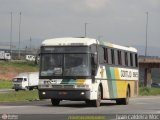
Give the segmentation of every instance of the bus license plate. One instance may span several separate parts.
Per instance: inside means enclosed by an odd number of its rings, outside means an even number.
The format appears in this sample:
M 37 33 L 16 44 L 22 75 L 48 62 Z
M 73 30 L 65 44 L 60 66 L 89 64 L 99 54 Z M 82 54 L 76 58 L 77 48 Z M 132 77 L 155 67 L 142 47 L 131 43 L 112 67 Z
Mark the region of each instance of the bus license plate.
M 68 93 L 63 91 L 62 93 L 62 91 L 58 93 L 60 94 L 58 95 L 66 95 Z

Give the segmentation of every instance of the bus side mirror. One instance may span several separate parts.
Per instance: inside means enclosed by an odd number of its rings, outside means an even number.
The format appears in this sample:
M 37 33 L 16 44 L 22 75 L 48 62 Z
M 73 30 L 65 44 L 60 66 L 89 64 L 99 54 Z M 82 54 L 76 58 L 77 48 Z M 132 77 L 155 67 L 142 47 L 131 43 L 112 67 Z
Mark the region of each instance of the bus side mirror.
M 91 54 L 91 67 L 92 65 L 91 69 L 92 75 L 95 76 L 96 74 L 98 61 L 97 60 L 97 55 L 95 54 Z

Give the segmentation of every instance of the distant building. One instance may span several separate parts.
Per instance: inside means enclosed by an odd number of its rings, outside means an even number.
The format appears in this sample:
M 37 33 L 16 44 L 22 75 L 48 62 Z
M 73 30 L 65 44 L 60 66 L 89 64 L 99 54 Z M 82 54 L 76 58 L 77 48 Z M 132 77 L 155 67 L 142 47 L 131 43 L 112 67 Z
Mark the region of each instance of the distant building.
M 18 59 L 19 52 L 18 48 L 15 47 L 17 46 L 12 46 L 12 50 L 11 52 L 10 45 L 5 44 L 1 44 L 0 42 L 0 50 L 1 50 L 11 53 L 12 60 L 13 59 Z M 33 48 L 29 48 L 25 47 L 27 48 L 20 48 L 20 59 L 25 59 L 25 55 L 32 55 L 37 56 L 38 49 Z

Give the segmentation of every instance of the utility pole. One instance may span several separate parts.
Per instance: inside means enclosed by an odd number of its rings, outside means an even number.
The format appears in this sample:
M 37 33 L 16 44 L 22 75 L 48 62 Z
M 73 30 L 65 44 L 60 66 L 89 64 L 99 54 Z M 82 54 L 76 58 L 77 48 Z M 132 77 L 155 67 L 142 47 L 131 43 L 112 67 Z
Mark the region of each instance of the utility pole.
M 30 36 L 30 51 L 31 49 L 31 44 L 32 40 Z
M 149 67 L 145 68 L 145 69 L 144 73 L 145 71 L 144 78 L 144 86 L 151 87 L 152 82 L 151 69 L 152 68 Z M 145 61 L 147 57 L 147 53 L 148 41 L 148 12 L 146 12 L 146 40 L 145 44 L 146 42 L 145 47 Z
M 85 33 L 84 37 L 88 36 L 87 35 L 87 24 L 89 23 L 84 23 L 85 27 Z
M 146 42 L 145 49 L 145 57 L 147 57 L 147 53 L 148 41 L 148 12 L 146 12 L 146 40 L 145 44 Z
M 20 43 L 21 31 L 21 11 L 19 14 L 19 37 L 18 50 L 18 58 L 19 60 L 21 56 L 20 55 Z
M 12 11 L 10 14 L 11 19 L 10 24 L 10 48 L 11 60 L 12 58 Z

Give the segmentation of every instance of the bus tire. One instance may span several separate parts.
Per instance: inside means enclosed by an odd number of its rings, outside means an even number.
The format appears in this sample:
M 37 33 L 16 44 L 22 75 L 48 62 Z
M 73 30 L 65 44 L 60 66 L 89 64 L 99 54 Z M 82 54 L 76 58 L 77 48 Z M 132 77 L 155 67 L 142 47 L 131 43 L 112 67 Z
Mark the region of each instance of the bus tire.
M 130 94 L 129 88 L 127 88 L 126 97 L 127 98 L 124 98 L 116 99 L 116 103 L 119 105 L 128 105 L 129 104 L 129 100 Z
M 91 104 L 91 100 L 86 100 L 85 103 L 90 106 Z
M 129 103 L 130 91 L 128 87 L 127 89 L 126 96 L 127 97 L 123 99 L 122 102 L 123 105 L 128 105 Z
M 51 102 L 53 106 L 58 106 L 60 102 L 60 100 L 51 98 Z
M 92 100 L 91 103 L 92 106 L 95 107 L 99 107 L 101 102 L 101 89 L 99 85 L 97 95 L 97 99 L 96 100 Z
M 116 103 L 117 105 L 121 105 L 122 103 L 122 99 L 116 99 Z

